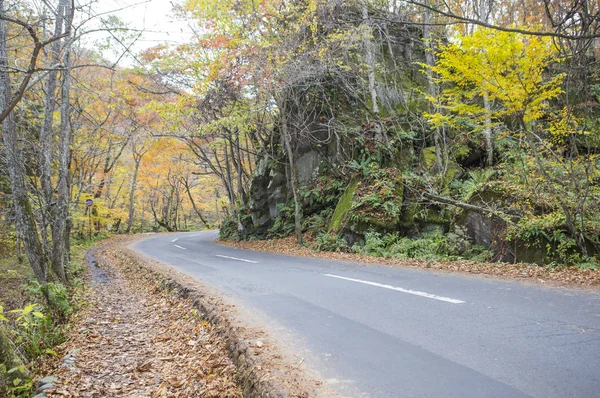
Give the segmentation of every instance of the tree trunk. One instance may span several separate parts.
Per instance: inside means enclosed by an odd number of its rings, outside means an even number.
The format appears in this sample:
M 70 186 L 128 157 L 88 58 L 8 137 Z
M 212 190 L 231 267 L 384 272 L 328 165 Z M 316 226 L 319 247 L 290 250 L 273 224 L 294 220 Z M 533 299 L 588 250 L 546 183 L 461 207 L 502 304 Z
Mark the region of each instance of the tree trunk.
M 217 224 L 220 228 L 221 224 L 221 218 L 218 204 L 219 194 L 218 189 L 215 188 L 215 211 L 217 220 Z
M 23 161 L 21 157 L 21 149 L 18 144 L 18 136 L 15 125 L 13 112 L 9 112 L 2 123 L 2 137 L 6 154 L 6 162 L 12 187 L 14 211 L 18 230 L 22 233 L 25 250 L 36 277 L 43 286 L 47 283 L 47 257 L 38 235 L 37 227 L 25 183 L 25 173 Z M 7 42 L 5 21 L 0 19 L 0 111 L 4 111 L 11 100 L 11 81 L 8 70 Z M 5 14 L 5 2 L 0 0 L 0 16 Z
M 16 238 L 15 253 L 19 263 L 21 264 L 23 262 L 23 258 L 21 248 L 21 234 L 17 227 L 16 229 L 16 234 L 15 232 Z
M 227 190 L 229 197 L 229 206 L 232 214 L 235 220 L 237 215 L 235 207 L 235 203 L 236 199 L 235 192 L 233 186 L 233 181 L 230 160 L 230 156 L 228 150 L 228 146 L 226 142 L 224 145 L 225 164 L 226 172 L 226 182 L 225 180 Z
M 368 76 L 369 92 L 371 97 L 372 105 L 372 111 L 376 116 L 379 112 L 375 82 L 374 52 L 374 48 L 373 43 L 370 37 L 366 37 L 364 40 L 365 51 L 367 67 L 368 67 Z M 368 34 L 372 34 L 372 28 L 370 24 L 367 6 L 365 1 L 363 2 L 362 11 L 363 24 L 365 24 L 368 28 Z
M 487 92 L 483 95 L 484 107 L 486 113 L 485 118 L 484 134 L 486 142 L 486 148 L 487 152 L 486 165 L 491 166 L 493 165 L 494 153 L 493 136 L 491 114 L 491 106 Z
M 58 71 L 56 68 L 60 63 L 61 40 L 56 40 L 51 46 L 50 67 L 52 68 L 49 72 L 46 87 L 46 93 L 44 101 L 44 118 L 39 138 L 40 144 L 40 180 L 47 205 L 49 206 L 52 201 L 53 192 L 51 179 L 52 177 L 52 166 L 54 150 L 53 145 L 53 123 L 56 101 L 56 94 L 58 75 Z M 65 4 L 69 0 L 59 0 L 55 23 L 54 38 L 61 35 L 64 22 L 65 8 Z
M 487 90 L 484 90 L 483 99 L 485 114 L 484 136 L 486 143 L 486 149 L 487 153 L 486 162 L 486 166 L 493 166 L 494 152 L 493 135 L 491 115 L 491 104 Z M 492 1 L 488 0 L 478 0 L 476 7 L 476 14 L 477 19 L 485 23 L 488 23 L 491 15 Z
M 424 18 L 423 37 L 425 44 L 425 52 L 426 64 L 429 66 L 435 66 L 435 58 L 433 52 L 432 40 L 430 23 L 431 19 L 431 11 L 428 9 L 424 9 Z M 439 128 L 436 127 L 433 132 L 436 158 L 436 167 L 439 172 L 443 171 L 441 141 Z M 427 72 L 427 78 L 429 94 L 432 98 L 437 96 L 437 91 L 433 77 L 433 73 L 428 67 Z
M 125 233 L 129 233 L 133 225 L 135 208 L 134 206 L 135 198 L 135 193 L 140 162 L 141 162 L 141 155 L 134 160 L 135 162 L 134 174 L 133 177 L 132 182 L 129 199 L 129 212 L 127 225 Z
M 510 224 L 516 224 L 512 216 L 505 213 L 488 208 L 483 207 L 467 203 L 462 202 L 449 198 L 447 198 L 425 192 L 422 195 L 422 196 L 434 202 L 455 206 L 466 210 L 475 212 L 484 215 L 491 216 L 495 216 Z
M 301 224 L 302 218 L 301 208 L 297 191 L 298 189 L 297 172 L 295 164 L 294 155 L 292 148 L 291 139 L 288 128 L 285 107 L 281 107 L 280 112 L 282 139 L 288 156 L 288 160 L 290 168 L 290 183 L 294 201 L 295 213 L 295 231 L 297 243 L 301 245 L 303 241 Z
M 195 212 L 203 223 L 205 224 L 203 225 L 208 225 L 207 221 L 206 220 L 198 208 L 193 197 L 191 193 L 191 188 L 187 179 L 188 178 L 182 178 L 182 181 L 186 190 L 188 196 Z
M 145 230 L 145 217 L 146 201 L 143 201 L 142 203 L 141 220 L 140 224 L 140 228 L 142 232 Z
M 238 195 L 242 206 L 246 207 L 246 195 L 243 182 L 244 173 L 243 164 L 243 160 L 240 149 L 239 135 L 239 131 L 236 127 L 235 132 L 235 149 L 234 147 L 233 140 L 230 141 L 232 148 L 232 157 L 234 153 L 237 154 L 237 159 L 235 162 L 236 171 L 237 175 Z
M 67 251 L 69 236 L 68 232 L 69 230 L 68 225 L 70 221 L 70 205 L 71 199 L 69 185 L 69 166 L 71 154 L 70 146 L 72 141 L 71 137 L 70 114 L 70 89 L 71 85 L 70 68 L 70 56 L 71 38 L 70 36 L 65 39 L 63 62 L 64 69 L 62 77 L 61 102 L 61 122 L 59 139 L 58 158 L 58 184 L 57 188 L 58 196 L 56 206 L 56 216 L 52 225 L 53 252 L 52 265 L 52 269 L 59 280 L 63 283 L 68 283 L 66 270 L 68 255 Z M 72 11 L 70 7 L 70 2 L 66 1 L 66 6 L 64 7 L 66 28 L 65 31 L 70 31 L 70 26 L 72 22 Z
M 102 179 L 98 185 L 96 192 L 94 194 L 94 198 L 98 198 L 102 197 L 104 186 L 108 184 L 110 180 L 110 174 L 112 170 L 121 156 L 130 139 L 129 135 L 124 142 L 123 142 L 115 155 L 111 159 L 113 145 L 112 142 L 109 145 L 105 159 L 103 170 L 103 175 Z M 108 193 L 106 197 L 108 198 Z

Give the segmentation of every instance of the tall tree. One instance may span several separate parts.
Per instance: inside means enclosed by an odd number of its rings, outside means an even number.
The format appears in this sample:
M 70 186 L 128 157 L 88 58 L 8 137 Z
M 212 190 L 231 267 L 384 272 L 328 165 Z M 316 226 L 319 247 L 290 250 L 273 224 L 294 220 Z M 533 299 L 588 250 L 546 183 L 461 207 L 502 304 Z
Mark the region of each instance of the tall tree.
M 134 169 L 131 184 L 129 199 L 129 212 L 127 226 L 125 232 L 128 233 L 130 232 L 134 222 L 135 210 L 135 195 L 139 170 L 142 159 L 148 150 L 147 144 L 139 137 L 131 139 L 131 148 L 132 156 L 134 164 Z
M 35 218 L 26 186 L 26 177 L 22 152 L 19 142 L 19 136 L 16 128 L 13 110 L 15 105 L 11 104 L 18 93 L 14 94 L 11 87 L 11 79 L 9 71 L 9 59 L 7 51 L 7 32 L 6 19 L 11 19 L 7 16 L 6 5 L 3 0 L 0 4 L 0 108 L 5 115 L 2 120 L 2 134 L 11 184 L 14 210 L 18 228 L 22 234 L 26 252 L 35 275 L 39 282 L 44 285 L 48 278 L 48 259 L 39 237 Z

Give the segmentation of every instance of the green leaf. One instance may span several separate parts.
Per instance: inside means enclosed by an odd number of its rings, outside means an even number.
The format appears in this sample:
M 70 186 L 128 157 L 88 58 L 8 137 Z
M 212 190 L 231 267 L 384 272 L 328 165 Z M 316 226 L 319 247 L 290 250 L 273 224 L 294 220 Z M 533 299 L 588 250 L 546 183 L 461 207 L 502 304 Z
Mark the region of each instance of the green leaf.
M 25 373 L 25 366 L 21 365 L 20 366 L 14 367 L 7 371 L 7 374 L 11 374 L 18 371 L 21 373 Z
M 51 349 L 47 348 L 46 350 L 45 348 L 45 353 L 54 357 L 56 357 L 58 354 L 54 351 Z
M 38 318 L 43 319 L 44 317 L 44 315 L 40 312 L 32 312 L 32 315 Z
M 0 321 L 8 322 L 8 320 L 4 315 L 0 314 Z
M 33 311 L 36 305 L 37 304 L 31 304 L 27 306 L 23 310 L 23 314 L 27 314 Z

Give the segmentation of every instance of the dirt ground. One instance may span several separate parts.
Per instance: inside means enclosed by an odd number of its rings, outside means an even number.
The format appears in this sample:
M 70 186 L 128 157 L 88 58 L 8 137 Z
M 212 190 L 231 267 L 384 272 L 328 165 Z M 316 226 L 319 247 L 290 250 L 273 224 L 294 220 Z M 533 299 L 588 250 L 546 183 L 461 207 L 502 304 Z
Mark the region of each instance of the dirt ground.
M 452 272 L 473 275 L 488 276 L 505 279 L 514 279 L 529 283 L 535 283 L 560 287 L 571 287 L 596 288 L 600 287 L 600 269 L 582 269 L 575 267 L 547 267 L 535 265 L 499 263 L 487 263 L 471 261 L 446 261 L 434 262 L 410 259 L 397 259 L 367 256 L 355 253 L 320 252 L 307 247 L 297 245 L 294 236 L 280 239 L 247 241 L 219 241 L 220 244 L 238 248 L 289 255 L 347 261 L 368 265 L 380 265 L 403 268 L 414 268 L 429 269 L 444 272 Z

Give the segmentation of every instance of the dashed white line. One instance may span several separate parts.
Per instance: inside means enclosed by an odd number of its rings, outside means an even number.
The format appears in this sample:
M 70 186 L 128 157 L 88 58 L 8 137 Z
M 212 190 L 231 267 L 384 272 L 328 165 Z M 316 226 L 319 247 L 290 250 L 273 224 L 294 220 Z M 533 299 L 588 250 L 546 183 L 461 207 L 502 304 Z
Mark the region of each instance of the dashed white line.
M 186 250 L 186 248 L 178 245 L 173 245 L 176 247 L 181 249 Z
M 461 300 L 440 296 L 424 292 L 412 290 L 385 284 L 357 279 L 340 276 L 332 274 L 323 274 L 324 276 L 345 280 L 355 282 L 378 287 L 397 291 L 410 294 L 446 302 L 456 304 L 461 304 L 466 302 Z
M 233 257 L 222 255 L 216 255 L 216 257 L 218 257 L 235 260 L 240 261 L 257 264 L 259 262 L 255 261 L 244 259 Z
M 174 238 L 176 239 L 171 240 L 172 243 L 176 242 L 179 238 Z

